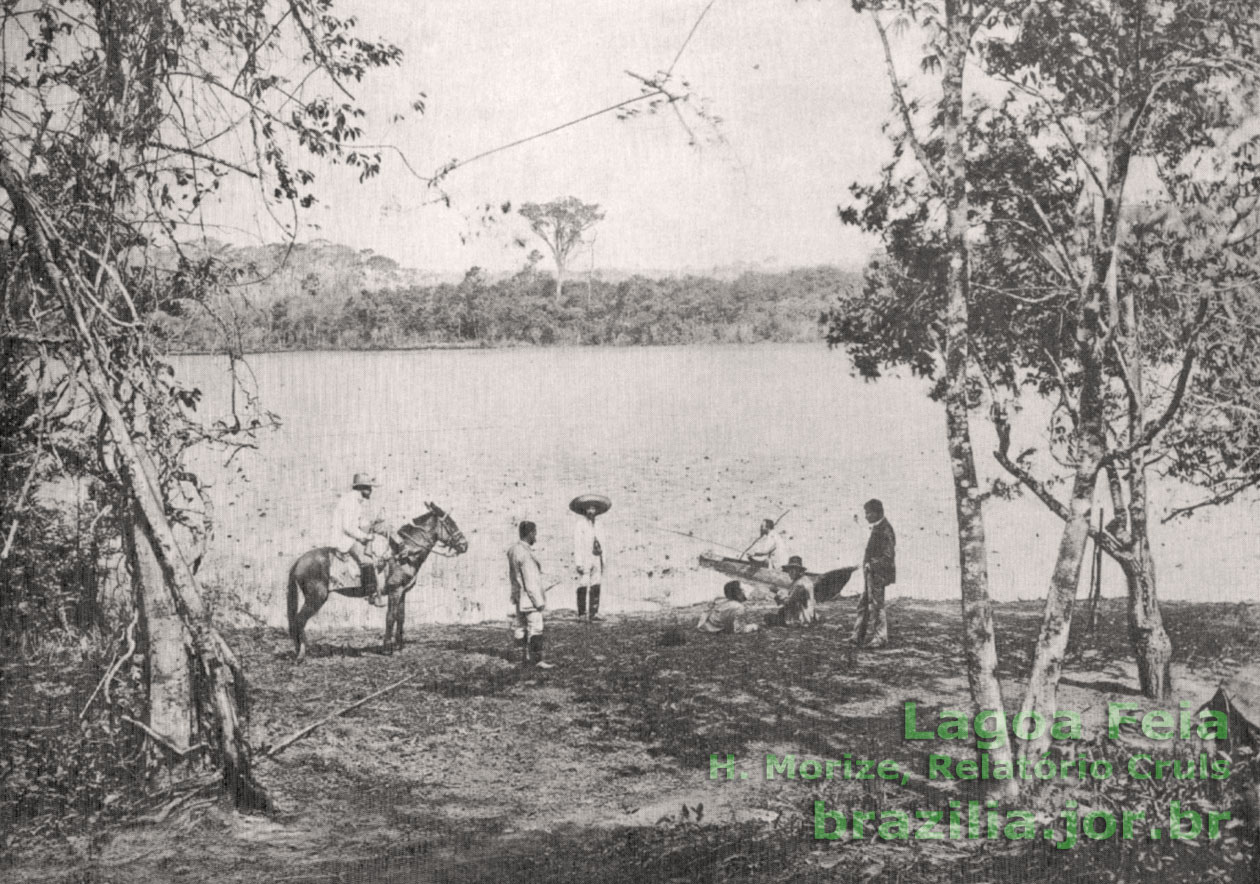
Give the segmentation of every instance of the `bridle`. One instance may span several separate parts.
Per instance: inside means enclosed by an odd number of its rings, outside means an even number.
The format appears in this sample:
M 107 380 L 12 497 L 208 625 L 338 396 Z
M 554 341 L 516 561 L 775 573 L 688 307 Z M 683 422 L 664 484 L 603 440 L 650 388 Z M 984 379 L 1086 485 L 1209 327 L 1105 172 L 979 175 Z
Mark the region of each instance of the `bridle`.
M 431 502 L 426 502 L 429 511 L 424 515 L 413 520 L 409 526 L 423 533 L 424 538 L 421 543 L 404 536 L 402 547 L 393 557 L 405 563 L 419 556 L 433 554 L 444 557 L 455 557 L 467 550 L 467 541 L 448 513 Z M 448 551 L 438 548 L 444 546 Z
M 467 543 L 462 533 L 455 524 L 448 513 L 435 508 L 436 524 L 440 528 L 434 538 L 435 544 L 431 549 L 430 553 L 443 557 L 456 557 L 462 553 L 459 548 L 462 544 L 467 549 Z

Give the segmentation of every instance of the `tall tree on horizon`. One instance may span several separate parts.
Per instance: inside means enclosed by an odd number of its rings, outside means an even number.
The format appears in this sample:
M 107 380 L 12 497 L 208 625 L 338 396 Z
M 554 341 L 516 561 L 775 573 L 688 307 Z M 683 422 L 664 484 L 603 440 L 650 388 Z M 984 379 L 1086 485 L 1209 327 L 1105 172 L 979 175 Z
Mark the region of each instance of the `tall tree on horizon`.
M 557 305 L 562 303 L 563 286 L 569 258 L 576 247 L 582 243 L 584 234 L 605 217 L 598 204 L 586 204 L 575 196 L 553 199 L 545 204 L 527 203 L 520 207 L 519 212 L 529 223 L 532 230 L 547 246 L 551 252 L 556 265 L 555 301 Z

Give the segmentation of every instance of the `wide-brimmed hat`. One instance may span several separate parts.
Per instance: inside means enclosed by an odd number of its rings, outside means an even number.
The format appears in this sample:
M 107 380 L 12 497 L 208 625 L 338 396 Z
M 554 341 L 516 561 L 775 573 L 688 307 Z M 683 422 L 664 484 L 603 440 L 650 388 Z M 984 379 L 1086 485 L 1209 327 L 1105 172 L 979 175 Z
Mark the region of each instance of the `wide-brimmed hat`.
M 800 556 L 795 555 L 790 557 L 786 565 L 782 567 L 782 571 L 788 571 L 795 568 L 798 568 L 803 571 L 807 570 Z
M 367 473 L 360 472 L 354 474 L 352 482 L 352 488 L 369 487 L 377 487 L 377 481 Z
M 607 497 L 596 494 L 584 494 L 576 497 L 570 502 L 569 507 L 575 513 L 585 515 L 587 509 L 593 507 L 596 511 L 596 515 L 601 515 L 607 512 L 611 507 L 611 500 Z

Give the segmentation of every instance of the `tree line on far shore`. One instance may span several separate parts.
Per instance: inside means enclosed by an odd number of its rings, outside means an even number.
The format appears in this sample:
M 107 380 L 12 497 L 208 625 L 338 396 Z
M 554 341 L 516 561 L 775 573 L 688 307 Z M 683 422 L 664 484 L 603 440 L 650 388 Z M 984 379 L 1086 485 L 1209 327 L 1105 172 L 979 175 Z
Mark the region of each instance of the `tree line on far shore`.
M 298 350 L 407 348 L 440 345 L 654 345 L 711 342 L 820 341 L 819 319 L 823 312 L 862 285 L 860 274 L 826 266 L 777 272 L 745 272 L 733 280 L 694 275 L 656 279 L 638 275 L 616 281 L 597 279 L 572 281 L 557 303 L 554 277 L 531 263 L 511 277 L 493 280 L 478 266 L 468 270 L 461 282 L 360 289 L 352 294 L 342 284 L 330 292 L 318 274 L 308 274 L 292 289 L 221 296 L 209 309 L 168 304 L 154 322 L 171 349 L 189 352 L 261 352 Z

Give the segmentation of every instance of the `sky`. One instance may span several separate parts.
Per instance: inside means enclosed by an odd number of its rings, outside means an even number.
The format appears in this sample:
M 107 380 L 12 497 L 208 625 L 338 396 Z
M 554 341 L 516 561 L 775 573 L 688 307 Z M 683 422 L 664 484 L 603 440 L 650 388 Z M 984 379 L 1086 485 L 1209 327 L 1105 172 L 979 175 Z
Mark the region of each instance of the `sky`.
M 703 269 L 740 262 L 776 268 L 824 264 L 859 267 L 874 242 L 839 223 L 835 212 L 852 181 L 872 181 L 889 150 L 880 129 L 891 107 L 884 63 L 874 26 L 843 0 L 714 0 L 673 70 L 721 122 L 714 128 L 687 112 L 697 144 L 670 111 L 621 120 L 608 113 L 457 168 L 442 184 L 453 206 L 434 203 L 435 193 L 387 150 L 381 177 L 363 184 L 346 168 L 320 170 L 317 207 L 305 213 L 299 240 L 326 239 L 383 254 L 407 266 L 451 274 L 478 265 L 492 271 L 517 269 L 537 242 L 522 249 L 514 240 L 530 235 L 515 207 L 571 195 L 600 205 L 606 217 L 572 265 L 625 270 Z M 447 0 L 423 3 L 341 0 L 338 9 L 359 19 L 363 36 L 388 38 L 405 52 L 402 66 L 371 74 L 355 91 L 368 113 L 369 141 L 396 146 L 420 175 L 568 122 L 640 93 L 628 70 L 647 76 L 670 65 L 709 0 Z M 225 237 L 239 242 L 278 241 L 282 235 L 247 192 L 230 190 L 214 213 L 237 232 Z M 491 225 L 481 224 L 479 206 L 507 203 L 513 208 Z M 427 110 L 419 116 L 408 106 L 423 91 Z

